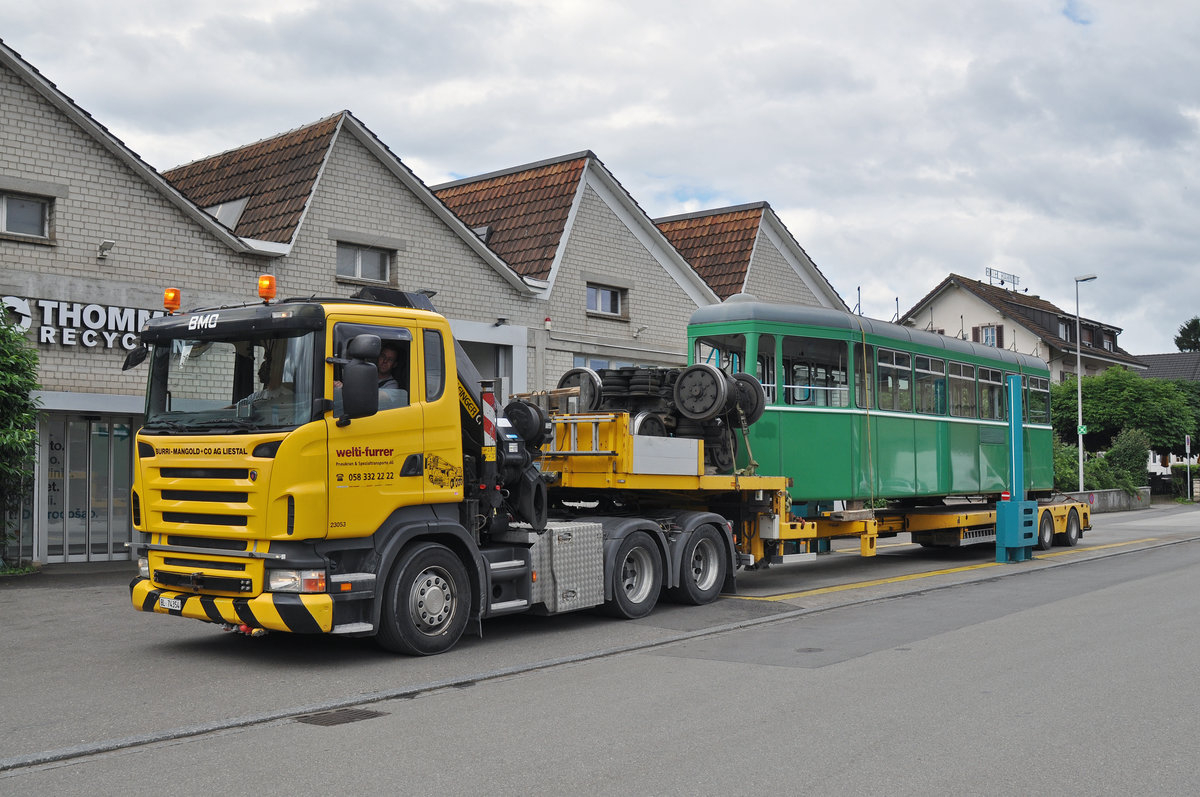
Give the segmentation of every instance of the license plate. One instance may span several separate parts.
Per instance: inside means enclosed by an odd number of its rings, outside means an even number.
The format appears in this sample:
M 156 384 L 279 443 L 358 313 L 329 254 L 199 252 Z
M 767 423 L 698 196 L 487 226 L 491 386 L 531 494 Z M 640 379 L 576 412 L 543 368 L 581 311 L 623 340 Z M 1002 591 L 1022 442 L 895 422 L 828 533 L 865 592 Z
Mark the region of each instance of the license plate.
M 179 598 L 159 597 L 159 607 L 165 609 L 178 611 L 182 609 L 183 605 L 183 600 Z

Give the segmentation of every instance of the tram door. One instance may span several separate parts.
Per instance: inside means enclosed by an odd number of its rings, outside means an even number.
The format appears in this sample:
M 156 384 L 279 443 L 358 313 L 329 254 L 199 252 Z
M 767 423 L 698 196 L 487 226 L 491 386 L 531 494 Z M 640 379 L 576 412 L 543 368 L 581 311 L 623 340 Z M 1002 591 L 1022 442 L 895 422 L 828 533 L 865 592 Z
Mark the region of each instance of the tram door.
M 41 521 L 39 549 L 44 561 L 50 563 L 122 560 L 131 558 L 124 544 L 131 539 L 129 500 L 132 475 L 133 418 L 125 416 L 108 417 L 69 415 L 48 415 L 41 427 Z

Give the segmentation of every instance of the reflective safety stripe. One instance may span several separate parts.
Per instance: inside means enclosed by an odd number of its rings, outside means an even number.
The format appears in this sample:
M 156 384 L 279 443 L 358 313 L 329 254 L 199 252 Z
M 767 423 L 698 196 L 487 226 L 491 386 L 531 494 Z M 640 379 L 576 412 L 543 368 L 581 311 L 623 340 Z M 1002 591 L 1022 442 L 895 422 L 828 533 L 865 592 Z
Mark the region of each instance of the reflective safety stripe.
M 333 602 L 329 594 L 264 593 L 252 599 L 223 597 L 203 596 L 155 588 L 148 579 L 136 578 L 130 585 L 132 606 L 142 611 L 180 616 L 218 623 L 244 623 L 252 627 L 278 631 L 305 633 L 325 633 L 332 629 Z M 159 599 L 164 597 L 183 601 L 181 610 L 167 610 L 160 605 Z

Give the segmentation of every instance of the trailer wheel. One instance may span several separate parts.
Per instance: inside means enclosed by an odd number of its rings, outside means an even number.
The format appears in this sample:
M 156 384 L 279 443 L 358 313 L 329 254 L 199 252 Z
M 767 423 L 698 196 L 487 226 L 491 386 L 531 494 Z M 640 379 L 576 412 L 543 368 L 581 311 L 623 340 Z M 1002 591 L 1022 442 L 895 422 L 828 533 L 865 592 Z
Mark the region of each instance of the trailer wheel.
M 726 558 L 724 554 L 724 547 L 718 534 L 711 526 L 702 526 L 693 533 L 688 541 L 681 561 L 680 586 L 671 590 L 671 599 L 694 605 L 701 605 L 709 603 L 716 599 L 724 583 L 726 575 Z
M 1073 508 L 1069 511 L 1066 526 L 1066 531 L 1056 537 L 1057 541 L 1064 546 L 1071 547 L 1075 546 L 1078 542 L 1081 536 L 1079 516 L 1077 510 Z
M 1039 550 L 1043 551 L 1048 550 L 1053 546 L 1055 534 L 1053 516 L 1049 510 L 1045 510 L 1041 514 L 1038 537 L 1035 547 Z
M 433 543 L 424 543 L 405 554 L 393 568 L 387 579 L 377 640 L 380 646 L 391 651 L 413 655 L 431 655 L 446 651 L 455 645 L 466 627 L 470 606 L 470 592 L 468 575 L 461 561 L 447 547 Z
M 604 604 L 604 611 L 612 616 L 628 619 L 636 619 L 648 615 L 656 605 L 662 584 L 662 565 L 658 550 L 649 535 L 641 530 L 627 535 L 620 545 L 613 568 L 612 599 Z

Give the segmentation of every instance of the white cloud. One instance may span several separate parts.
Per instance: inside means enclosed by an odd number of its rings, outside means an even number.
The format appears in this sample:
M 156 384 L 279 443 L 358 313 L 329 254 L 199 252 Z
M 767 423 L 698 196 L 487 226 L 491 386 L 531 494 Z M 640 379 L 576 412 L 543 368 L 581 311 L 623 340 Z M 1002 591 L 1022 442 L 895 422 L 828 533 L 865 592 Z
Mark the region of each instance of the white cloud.
M 47 0 L 0 9 L 5 41 L 152 164 L 164 169 L 350 109 L 429 184 L 585 149 L 595 151 L 652 217 L 759 200 L 768 201 L 852 307 L 860 286 L 866 312 L 886 319 L 910 306 L 951 271 L 982 279 L 988 265 L 1018 274 L 1031 291 L 1073 310 L 1075 273 L 1100 274 L 1080 295 L 1084 314 L 1126 328 L 1120 343 L 1133 352 L 1170 351 L 1177 326 L 1200 311 L 1196 266 L 1200 245 L 1200 110 L 1200 8 L 1183 0 L 1149 0 L 1143 3 L 1013 0 L 986 3 L 862 0 L 817 5 L 768 0 L 745 5 L 706 0 L 461 2 L 357 0 L 309 3 L 224 0 L 183 6 L 147 0 Z

